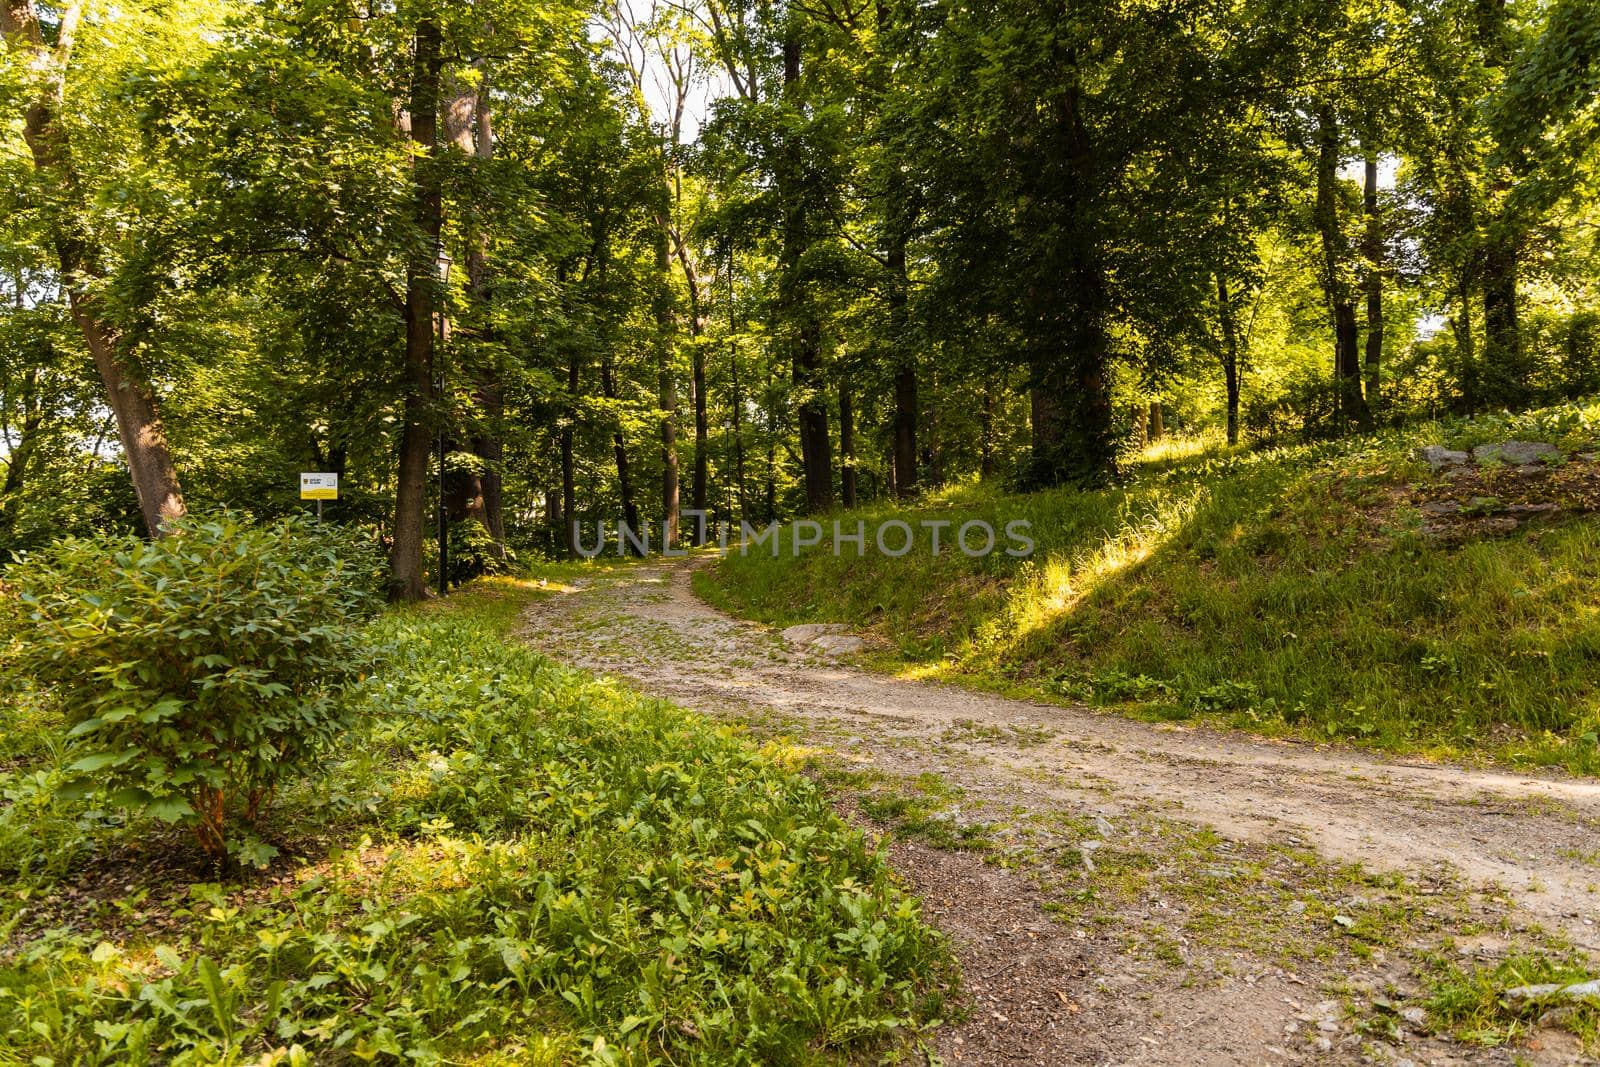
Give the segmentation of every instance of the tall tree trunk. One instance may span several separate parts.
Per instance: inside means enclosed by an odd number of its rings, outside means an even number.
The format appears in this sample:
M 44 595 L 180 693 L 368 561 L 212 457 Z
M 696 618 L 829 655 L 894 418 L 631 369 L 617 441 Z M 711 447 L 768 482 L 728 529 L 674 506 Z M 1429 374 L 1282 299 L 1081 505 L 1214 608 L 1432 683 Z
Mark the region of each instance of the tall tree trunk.
M 747 504 L 746 476 L 742 419 L 743 398 L 739 376 L 740 369 L 737 342 L 730 345 L 730 380 L 731 426 L 733 438 L 737 506 L 739 519 L 747 518 Z
M 577 400 L 580 382 L 580 362 L 578 350 L 575 345 L 569 353 L 568 362 L 566 415 L 563 424 L 560 439 L 561 489 L 563 523 L 562 528 L 566 555 L 569 560 L 578 558 L 578 534 L 576 501 L 574 438 L 577 415 Z
M 793 383 L 799 396 L 798 421 L 807 511 L 815 513 L 827 510 L 833 502 L 831 445 L 825 401 L 822 394 L 820 328 L 805 279 L 801 278 L 802 260 L 811 239 L 804 175 L 803 144 L 791 134 L 785 136 L 780 153 L 777 184 L 783 215 L 778 304 L 781 330 L 787 335 L 791 358 Z M 800 119 L 801 44 L 792 34 L 783 41 L 784 100 L 794 122 Z
M 842 376 L 839 385 L 840 453 L 842 502 L 845 508 L 854 508 L 857 503 L 857 472 L 855 466 L 854 421 L 853 405 L 848 378 Z
M 679 464 L 677 449 L 677 386 L 670 356 L 673 344 L 674 319 L 668 282 L 670 263 L 667 231 L 664 224 L 659 227 L 656 242 L 656 282 L 657 360 L 659 399 L 659 426 L 662 466 L 662 481 L 663 547 L 674 546 L 678 543 L 680 515 Z
M 980 433 L 980 480 L 989 481 L 994 476 L 994 391 L 987 381 L 984 386 Z
M 675 231 L 673 237 L 677 259 L 684 277 L 689 300 L 691 353 L 691 385 L 695 424 L 695 433 L 691 487 L 691 507 L 703 516 L 707 507 L 709 470 L 709 440 L 706 354 L 703 343 L 706 321 L 699 275 L 686 243 Z M 695 523 L 694 536 L 696 545 L 703 544 L 709 526 L 703 519 Z
M 506 558 L 502 482 L 503 446 L 502 442 L 503 390 L 498 369 L 492 362 L 480 360 L 466 368 L 473 382 L 473 395 L 477 416 L 468 446 L 478 461 L 475 469 L 452 470 L 448 476 L 449 516 L 478 522 L 490 536 L 490 554 L 502 561 Z M 475 86 L 459 81 L 451 86 L 442 108 L 444 139 L 471 159 L 479 170 L 493 157 L 493 131 L 486 84 L 480 79 Z M 474 205 L 469 202 L 464 207 L 462 226 L 466 256 L 467 296 L 481 336 L 491 342 L 494 338 L 488 264 L 488 239 Z
M 1376 151 L 1368 148 L 1364 162 L 1363 210 L 1367 225 L 1364 242 L 1364 251 L 1367 271 L 1365 281 L 1367 332 L 1365 348 L 1365 400 L 1370 413 L 1380 409 L 1380 370 L 1384 337 L 1383 291 L 1384 247 L 1383 225 L 1379 211 L 1378 160 Z
M 409 256 L 404 317 L 406 341 L 403 381 L 405 389 L 389 593 L 394 601 L 416 601 L 426 596 L 422 564 L 429 459 L 437 418 L 434 378 L 437 263 L 442 217 L 442 198 L 437 169 L 421 164 L 414 169 L 412 218 L 419 235 Z M 443 65 L 441 29 L 434 18 L 423 18 L 417 23 L 409 109 L 410 139 L 430 162 L 438 153 L 437 123 L 440 100 L 440 73 Z
M 1227 443 L 1231 445 L 1237 444 L 1239 436 L 1239 412 L 1241 387 L 1239 342 L 1231 298 L 1224 275 L 1219 271 L 1215 274 L 1219 313 L 1219 320 L 1223 335 L 1221 358 L 1225 378 Z
M 1157 398 L 1151 400 L 1148 405 L 1148 426 L 1149 440 L 1153 441 L 1161 439 L 1165 434 L 1163 405 L 1161 399 Z
M 166 521 L 185 515 L 184 498 L 160 417 L 155 391 L 124 355 L 117 329 L 101 312 L 98 298 L 91 291 L 92 284 L 103 277 L 98 252 L 72 212 L 83 209 L 84 194 L 67 131 L 60 121 L 67 73 L 82 8 L 81 0 L 75 0 L 62 9 L 54 48 L 45 46 L 34 0 L 0 0 L 0 34 L 20 67 L 29 67 L 45 76 L 38 95 L 27 106 L 22 127 L 34 168 L 46 186 L 61 193 L 60 206 L 47 212 L 46 217 L 74 322 L 82 333 L 104 386 L 148 534 L 161 537 Z
M 908 336 L 906 240 L 897 226 L 887 252 L 890 288 L 888 298 L 891 339 L 896 362 L 894 378 L 893 471 L 894 491 L 899 498 L 907 499 L 915 494 L 917 479 L 917 433 L 918 411 L 917 374 L 915 355 L 910 349 Z
M 1482 398 L 1472 318 L 1473 282 L 1470 270 L 1463 269 L 1456 282 L 1456 312 L 1450 319 L 1456 347 L 1456 358 L 1458 366 L 1458 386 L 1463 406 L 1467 411 L 1476 410 Z
M 1076 49 L 1060 45 L 1056 60 L 1063 86 L 1053 102 L 1053 145 L 1064 180 L 1040 181 L 1036 207 L 1024 209 L 1020 224 L 1062 226 L 1056 268 L 1030 286 L 1029 325 L 1037 337 L 1030 359 L 1035 415 L 1033 454 L 1028 481 L 1038 485 L 1097 481 L 1113 471 L 1115 454 L 1109 386 L 1110 339 L 1106 325 L 1110 302 L 1095 200 L 1098 182 L 1096 153 L 1084 115 Z
M 1519 252 L 1516 235 L 1492 231 L 1481 259 L 1483 312 L 1485 341 L 1482 368 L 1491 400 L 1501 404 L 1516 405 L 1526 402 L 1529 394 L 1522 350 L 1518 304 Z
M 639 531 L 639 514 L 632 483 L 630 467 L 621 420 L 613 430 L 612 439 L 614 460 L 617 472 L 624 522 L 634 531 Z M 614 372 L 609 353 L 602 355 L 601 363 L 602 393 L 605 398 L 612 401 L 618 399 Z
M 1321 280 L 1330 311 L 1335 340 L 1334 373 L 1339 393 L 1341 414 L 1344 419 L 1365 426 L 1371 423 L 1361 388 L 1361 368 L 1359 348 L 1359 329 L 1351 290 L 1345 279 L 1345 262 L 1349 251 L 1341 226 L 1338 207 L 1338 168 L 1340 161 L 1340 136 L 1331 106 L 1324 105 L 1318 109 L 1317 191 L 1315 217 L 1322 247 Z

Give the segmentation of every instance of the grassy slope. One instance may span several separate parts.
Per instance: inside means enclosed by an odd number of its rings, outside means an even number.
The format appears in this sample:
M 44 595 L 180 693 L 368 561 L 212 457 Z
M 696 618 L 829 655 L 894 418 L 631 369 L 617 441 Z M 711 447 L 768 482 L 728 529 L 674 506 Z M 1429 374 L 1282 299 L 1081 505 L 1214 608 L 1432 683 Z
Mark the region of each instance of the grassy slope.
M 195 856 L 185 836 L 51 797 L 63 761 L 47 712 L 0 705 L 0 981 L 0 1063 L 253 1062 L 345 1061 L 490 1063 L 837 1062 L 859 1049 L 904 1040 L 938 1011 L 948 956 L 859 834 L 840 823 L 815 785 L 789 770 L 783 749 L 763 750 L 676 707 L 603 685 L 537 657 L 511 637 L 528 586 L 503 583 L 473 587 L 442 604 L 386 616 L 372 633 L 389 651 L 363 696 L 372 715 L 323 783 L 292 787 L 263 830 L 290 856 L 269 872 L 191 886 Z
M 1102 491 L 1003 496 L 967 487 L 908 512 L 870 509 L 843 519 L 846 528 L 890 519 L 1029 520 L 1039 548 L 1030 562 L 929 553 L 925 534 L 917 550 L 900 559 L 813 550 L 798 558 L 732 554 L 698 583 L 701 594 L 729 609 L 773 624 L 838 620 L 876 631 L 893 646 L 885 663 L 912 674 L 1033 695 L 1084 700 L 1163 720 L 1205 717 L 1263 732 L 1368 743 L 1386 749 L 1566 766 L 1582 773 L 1600 773 L 1600 525 L 1591 517 L 1557 519 L 1452 547 L 1423 536 L 1405 490 L 1430 478 L 1412 452 L 1419 443 L 1470 444 L 1514 438 L 1552 441 L 1570 448 L 1591 447 L 1600 432 L 1600 403 L 1392 433 L 1343 443 L 1252 453 L 1174 443 L 1145 455 L 1129 485 Z

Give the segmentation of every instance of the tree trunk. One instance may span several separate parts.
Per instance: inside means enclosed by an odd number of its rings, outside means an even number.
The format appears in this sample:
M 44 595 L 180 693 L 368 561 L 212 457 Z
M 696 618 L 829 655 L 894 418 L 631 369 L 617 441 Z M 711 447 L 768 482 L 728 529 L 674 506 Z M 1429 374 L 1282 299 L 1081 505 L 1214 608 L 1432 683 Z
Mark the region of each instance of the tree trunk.
M 1219 319 L 1223 335 L 1221 358 L 1225 378 L 1227 443 L 1233 446 L 1239 442 L 1239 409 L 1241 392 L 1239 346 L 1236 324 L 1231 303 L 1231 298 L 1224 275 L 1219 271 L 1215 276 L 1219 310 Z
M 1158 398 L 1150 401 L 1148 407 L 1148 426 L 1149 440 L 1153 441 L 1161 439 L 1165 433 L 1162 401 Z
M 989 481 L 994 476 L 994 394 L 992 388 L 986 383 L 983 392 L 980 439 L 980 480 Z
M 502 441 L 503 389 L 498 368 L 491 363 L 479 363 L 468 368 L 474 384 L 474 399 L 479 415 L 469 446 L 479 461 L 479 469 L 466 476 L 464 516 L 479 522 L 492 539 L 491 553 L 502 561 L 506 558 L 502 482 L 503 446 Z M 487 83 L 481 79 L 473 86 L 458 84 L 452 90 L 444 115 L 445 138 L 473 160 L 477 169 L 484 170 L 493 156 L 493 130 Z M 488 240 L 474 204 L 469 200 L 464 208 L 462 226 L 466 257 L 467 293 L 483 338 L 494 340 L 488 265 Z
M 71 2 L 61 11 L 54 49 L 45 46 L 33 0 L 0 0 L 0 31 L 8 51 L 28 67 L 46 75 L 42 89 L 25 110 L 23 132 L 35 168 L 47 186 L 61 193 L 64 206 L 46 214 L 73 320 L 82 333 L 103 384 L 148 533 L 160 537 L 166 522 L 186 514 L 182 492 L 159 413 L 155 392 L 120 351 L 120 338 L 115 326 L 100 314 L 98 299 L 89 291 L 92 283 L 103 278 L 97 251 L 70 212 L 82 205 L 83 193 L 66 128 L 59 121 L 71 52 L 82 9 L 81 2 Z
M 1485 343 L 1482 370 L 1492 400 L 1497 403 L 1514 406 L 1527 402 L 1529 393 L 1522 349 L 1517 298 L 1519 253 L 1514 236 L 1492 233 L 1482 258 L 1482 291 Z
M 792 134 L 784 136 L 776 182 L 783 213 L 778 305 L 781 330 L 786 333 L 791 354 L 792 380 L 799 398 L 798 418 L 807 511 L 815 513 L 827 510 L 833 503 L 831 446 L 825 402 L 822 395 L 820 330 L 801 271 L 801 263 L 810 241 L 810 221 L 805 199 L 803 144 Z M 798 98 L 801 69 L 801 44 L 792 36 L 783 41 L 784 99 L 796 122 L 801 117 Z
M 1340 413 L 1344 419 L 1365 426 L 1370 424 L 1370 416 L 1361 389 L 1361 366 L 1358 346 L 1359 331 L 1353 298 L 1344 277 L 1347 243 L 1341 228 L 1338 209 L 1338 168 L 1340 160 L 1340 139 L 1332 107 L 1324 105 L 1318 111 L 1317 191 L 1315 217 L 1322 248 L 1321 281 L 1329 307 L 1335 337 L 1334 372 L 1340 399 Z
M 915 357 L 908 349 L 907 326 L 908 322 L 907 301 L 906 244 L 903 234 L 897 232 L 889 247 L 887 257 L 890 277 L 889 312 L 891 338 L 897 362 L 894 377 L 893 470 L 894 491 L 899 498 L 907 499 L 915 494 L 917 479 L 917 432 L 918 414 L 917 371 Z
M 1019 225 L 1059 225 L 1063 230 L 1049 270 L 1036 277 L 1027 294 L 1029 330 L 1036 335 L 1029 361 L 1035 400 L 1034 448 L 1027 482 L 1040 486 L 1098 481 L 1114 470 L 1115 451 L 1109 388 L 1110 339 L 1106 323 L 1110 308 L 1099 221 L 1097 158 L 1083 110 L 1083 91 L 1079 83 L 1076 50 L 1061 46 L 1056 61 L 1064 85 L 1053 101 L 1052 151 L 1060 155 L 1059 168 L 1066 179 L 1040 183 L 1036 200 L 1042 207 L 1020 208 Z
M 680 514 L 679 464 L 677 450 L 677 386 L 670 359 L 674 321 L 667 279 L 670 265 L 667 233 L 663 224 L 656 239 L 656 318 L 659 335 L 657 339 L 657 367 L 658 371 L 660 435 L 662 458 L 662 480 L 663 548 L 678 544 Z
M 442 217 L 442 198 L 437 171 L 425 165 L 414 169 L 412 217 L 419 235 L 409 256 L 404 317 L 406 340 L 403 382 L 405 388 L 389 592 L 393 601 L 416 601 L 426 596 L 422 565 L 429 459 L 438 416 L 434 382 L 437 263 Z M 437 21 L 425 17 L 417 24 L 409 109 L 410 137 L 425 158 L 438 154 L 437 122 L 440 99 L 440 73 L 443 65 L 441 32 Z
M 685 280 L 690 309 L 691 367 L 691 385 L 695 424 L 695 434 L 691 491 L 691 507 L 703 516 L 707 507 L 709 470 L 709 439 L 707 405 L 707 378 L 706 355 L 702 341 L 706 324 L 698 273 L 685 242 L 674 233 L 676 255 Z M 696 546 L 704 543 L 708 525 L 703 519 L 695 523 L 694 537 Z
M 840 449 L 842 503 L 845 508 L 855 508 L 857 501 L 857 472 L 855 468 L 854 416 L 849 380 L 842 377 L 839 386 Z
M 578 534 L 576 508 L 574 438 L 577 413 L 577 400 L 580 381 L 580 362 L 576 346 L 568 353 L 567 408 L 560 439 L 561 487 L 563 523 L 562 528 L 566 555 L 569 560 L 578 558 Z
M 1376 151 L 1368 148 L 1364 163 L 1363 209 L 1367 224 L 1364 245 L 1367 272 L 1365 283 L 1367 330 L 1365 349 L 1365 400 L 1370 413 L 1380 409 L 1380 369 L 1384 337 L 1383 293 L 1383 267 L 1384 237 L 1378 197 L 1378 160 Z
M 616 466 L 623 512 L 623 520 L 631 530 L 639 530 L 639 515 L 631 479 L 630 466 L 622 427 L 620 420 L 612 435 L 614 461 Z M 617 400 L 617 394 L 614 373 L 609 354 L 604 354 L 601 361 L 602 393 L 607 400 Z

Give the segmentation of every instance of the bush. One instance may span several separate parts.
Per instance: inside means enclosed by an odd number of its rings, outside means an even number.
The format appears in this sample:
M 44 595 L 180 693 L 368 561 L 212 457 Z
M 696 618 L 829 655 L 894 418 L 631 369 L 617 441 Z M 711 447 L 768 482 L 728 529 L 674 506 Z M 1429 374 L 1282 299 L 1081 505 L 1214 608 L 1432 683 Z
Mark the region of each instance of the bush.
M 192 826 L 205 852 L 219 860 L 230 851 L 225 826 L 231 810 L 254 821 L 284 775 L 304 769 L 346 727 L 349 714 L 341 691 L 364 670 L 357 622 L 376 612 L 379 574 L 376 553 L 351 533 L 294 519 L 264 527 L 227 514 L 211 520 L 186 519 L 173 524 L 171 535 L 151 543 L 135 537 L 68 538 L 11 567 L 5 577 L 17 595 L 3 604 L 13 647 L 6 670 L 12 681 L 42 686 L 65 715 L 74 777 L 65 789 L 79 795 L 102 787 L 115 805 Z M 235 855 L 263 864 L 272 849 L 249 835 L 230 849 Z

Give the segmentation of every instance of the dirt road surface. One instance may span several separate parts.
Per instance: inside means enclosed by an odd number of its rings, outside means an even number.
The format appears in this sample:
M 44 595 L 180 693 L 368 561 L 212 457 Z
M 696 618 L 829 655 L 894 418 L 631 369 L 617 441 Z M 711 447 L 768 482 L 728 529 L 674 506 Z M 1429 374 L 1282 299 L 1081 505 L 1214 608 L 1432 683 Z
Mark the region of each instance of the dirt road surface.
M 1039 704 L 899 678 L 840 662 L 710 608 L 691 593 L 689 561 L 665 561 L 608 570 L 536 602 L 527 617 L 527 640 L 554 658 L 823 753 L 845 812 L 873 830 L 892 831 L 891 860 L 925 901 L 926 916 L 950 935 L 963 966 L 966 1017 L 932 1035 L 930 1052 L 948 1063 L 1216 1064 L 1321 1062 L 1432 1063 L 1585 1063 L 1574 1037 L 1539 1024 L 1510 1050 L 1457 1043 L 1427 1020 L 1421 975 L 1427 967 L 1485 965 L 1546 941 L 1542 929 L 1600 958 L 1600 784 L 1580 780 L 1387 761 L 1355 750 L 1284 743 L 1190 727 L 1156 726 L 1082 708 Z

